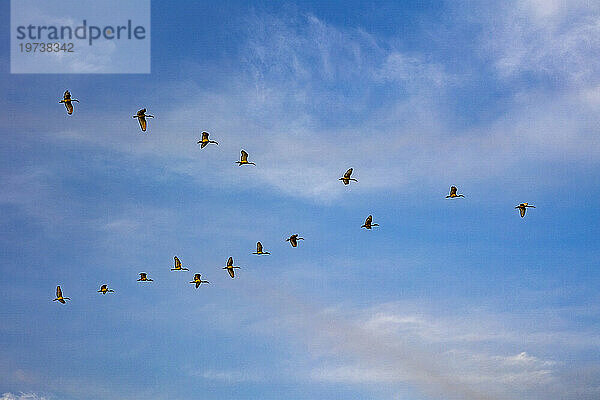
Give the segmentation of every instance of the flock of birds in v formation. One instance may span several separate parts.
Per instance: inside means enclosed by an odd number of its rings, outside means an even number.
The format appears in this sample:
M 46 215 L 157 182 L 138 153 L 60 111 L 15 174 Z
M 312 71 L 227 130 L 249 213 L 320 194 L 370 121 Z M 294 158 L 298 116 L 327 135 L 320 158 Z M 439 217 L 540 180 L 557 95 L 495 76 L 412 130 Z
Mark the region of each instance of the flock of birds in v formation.
M 147 128 L 147 123 L 146 118 L 154 118 L 153 115 L 146 114 L 146 109 L 144 108 L 139 110 L 132 118 L 137 118 L 142 131 L 145 132 Z M 64 103 L 68 114 L 70 115 L 74 112 L 73 102 L 79 102 L 79 100 L 71 98 L 71 93 L 67 90 L 64 94 L 63 99 L 58 103 Z M 345 185 L 349 185 L 351 181 L 358 182 L 356 178 L 352 178 L 353 168 L 349 168 L 339 180 Z M 202 132 L 202 138 L 197 143 L 203 148 L 210 144 L 219 145 L 215 140 L 209 140 L 209 132 Z M 225 267 L 231 278 L 235 277 L 235 269 L 241 268 L 234 265 L 233 257 L 229 257 Z M 248 161 L 248 153 L 242 149 L 241 152 L 240 160 L 235 162 L 240 166 L 245 165 L 257 165 Z M 202 284 L 208 284 L 209 281 L 203 280 L 201 274 L 196 273 L 190 284 L 194 284 L 197 289 Z M 525 216 L 527 208 L 535 208 L 535 206 L 525 203 L 521 203 L 514 207 L 519 210 L 521 218 Z M 65 304 L 69 297 L 64 297 L 60 286 L 57 285 L 55 301 Z M 170 271 L 189 271 L 189 269 L 182 267 L 182 263 L 176 255 L 174 258 L 174 266 Z M 446 198 L 456 199 L 457 198 L 466 197 L 462 194 L 457 194 L 457 186 L 451 186 L 450 191 Z M 305 240 L 297 234 L 293 234 L 287 239 L 292 247 L 298 247 L 298 240 Z M 369 215 L 361 227 L 369 230 L 378 225 L 372 222 L 372 215 Z M 256 245 L 256 252 L 251 253 L 257 255 L 267 255 L 271 253 L 264 251 L 260 240 Z M 114 290 L 109 288 L 107 284 L 102 284 L 97 293 L 105 294 L 114 292 Z M 144 272 L 140 272 L 138 282 L 150 282 L 154 281 Z

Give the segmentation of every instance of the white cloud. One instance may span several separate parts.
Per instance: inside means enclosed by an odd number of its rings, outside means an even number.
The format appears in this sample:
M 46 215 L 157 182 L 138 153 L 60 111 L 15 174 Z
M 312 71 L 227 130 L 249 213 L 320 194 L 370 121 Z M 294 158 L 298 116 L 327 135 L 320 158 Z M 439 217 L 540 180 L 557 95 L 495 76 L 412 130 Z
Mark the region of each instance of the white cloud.
M 484 36 L 487 49 L 497 57 L 495 64 L 500 74 L 506 78 L 525 73 L 544 75 L 564 80 L 570 84 L 584 84 L 589 81 L 596 82 L 600 66 L 600 60 L 595 56 L 600 49 L 600 8 L 597 3 L 585 1 L 519 0 L 488 8 L 482 13 L 487 16 L 484 23 L 489 24 L 487 30 L 488 36 Z
M 362 385 L 383 384 L 391 393 L 409 386 L 432 398 L 476 400 L 507 399 L 542 400 L 553 396 L 565 400 L 593 399 L 600 377 L 600 371 L 589 371 L 576 355 L 595 350 L 600 339 L 596 333 L 557 327 L 556 321 L 562 315 L 572 315 L 577 310 L 537 309 L 530 314 L 511 315 L 470 308 L 454 309 L 451 313 L 427 311 L 414 304 L 400 303 L 379 304 L 365 309 L 343 305 L 321 307 L 305 299 L 295 298 L 290 292 L 266 287 L 264 283 L 253 282 L 246 289 L 248 298 L 260 305 L 261 312 L 267 312 L 267 317 L 254 323 L 250 329 L 263 335 L 273 335 L 286 344 L 294 356 L 290 364 L 303 366 L 288 371 L 298 378 L 310 381 Z M 568 374 L 578 374 L 583 378 L 575 385 Z M 274 334 L 273 326 L 279 327 Z
M 214 381 L 220 381 L 229 384 L 234 384 L 250 382 L 257 382 L 262 381 L 265 379 L 256 373 L 248 371 L 220 370 L 208 369 L 203 371 L 195 372 L 191 372 L 190 375 L 196 377 L 200 377 L 207 380 Z
M 542 170 L 545 164 L 572 160 L 592 162 L 600 155 L 600 147 L 595 132 L 600 120 L 597 111 L 599 85 L 574 86 L 548 93 L 544 88 L 517 90 L 515 97 L 507 98 L 502 112 L 482 124 L 456 129 L 453 115 L 453 89 L 469 82 L 469 76 L 450 75 L 441 63 L 429 61 L 424 53 L 404 51 L 392 42 L 356 28 L 339 28 L 311 15 L 251 15 L 247 22 L 249 36 L 242 49 L 239 72 L 214 90 L 203 89 L 193 81 L 161 84 L 165 92 L 178 92 L 184 101 L 153 108 L 157 118 L 151 121 L 147 140 L 139 140 L 135 121 L 114 127 L 114 115 L 98 115 L 94 127 L 72 124 L 78 134 L 68 133 L 52 140 L 81 140 L 85 145 L 106 146 L 133 155 L 145 163 L 158 163 L 169 174 L 184 174 L 204 185 L 235 191 L 241 186 L 270 189 L 282 195 L 329 203 L 350 191 L 357 194 L 398 192 L 418 184 L 445 187 L 454 182 L 462 186 L 485 183 L 518 185 L 511 177 Z M 575 19 L 560 29 L 561 23 L 533 20 L 529 8 L 525 14 L 509 7 L 494 7 L 494 14 L 501 22 L 491 23 L 481 38 L 485 52 L 505 78 L 524 71 L 549 72 L 571 82 L 583 82 L 600 71 L 596 48 L 600 49 L 598 14 L 577 12 L 574 17 L 560 7 L 547 11 L 561 21 L 568 16 Z M 221 145 L 200 150 L 194 145 L 201 130 L 208 130 Z M 360 184 L 345 187 L 337 180 L 348 167 L 353 167 Z M 258 166 L 238 168 L 234 163 L 243 147 Z M 555 186 L 559 177 L 545 176 L 535 187 Z
M 7 392 L 8 393 L 3 393 L 1 397 L 0 396 L 0 400 L 47 400 L 47 397 L 33 393 L 23 393 L 23 392 L 16 394 L 11 393 Z

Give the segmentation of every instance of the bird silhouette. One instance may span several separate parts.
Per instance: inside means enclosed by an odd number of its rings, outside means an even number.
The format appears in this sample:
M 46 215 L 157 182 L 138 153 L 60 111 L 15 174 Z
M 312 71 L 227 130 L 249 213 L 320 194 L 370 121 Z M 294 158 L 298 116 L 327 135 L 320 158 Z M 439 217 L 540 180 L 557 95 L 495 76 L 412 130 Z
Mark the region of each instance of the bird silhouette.
M 256 252 L 255 252 L 251 254 L 262 255 L 267 255 L 271 253 L 269 252 L 263 251 L 263 247 L 260 241 L 258 241 L 256 246 L 257 246 Z
M 69 90 L 66 90 L 63 95 L 63 99 L 58 102 L 60 103 L 64 103 L 68 114 L 70 115 L 73 113 L 74 109 L 72 102 L 78 102 L 80 101 L 76 99 L 72 99 Z
M 372 215 L 369 215 L 366 219 L 364 225 L 361 226 L 361 228 L 365 228 L 370 230 L 373 226 L 380 226 L 377 224 L 373 224 L 372 221 Z
M 188 283 L 195 284 L 196 289 L 197 288 L 203 283 L 209 283 L 209 281 L 203 280 L 201 278 L 201 274 L 197 273 L 194 276 L 194 277 L 193 281 L 191 281 Z
M 466 197 L 462 194 L 457 194 L 457 187 L 455 186 L 451 186 L 449 195 L 446 196 L 446 198 L 449 198 Z
M 296 234 L 292 234 L 286 241 L 289 241 L 292 247 L 297 247 L 298 243 L 297 240 L 303 240 L 305 239 L 301 237 L 297 237 L 300 235 Z
M 209 140 L 209 133 L 204 131 L 203 133 L 202 131 L 202 139 L 197 142 L 197 144 L 201 144 L 201 149 L 205 147 L 209 144 L 214 144 L 218 145 L 218 142 L 211 140 Z
M 351 178 L 351 176 L 353 172 L 353 168 L 349 168 L 346 172 L 343 177 L 339 178 L 344 184 L 345 185 L 347 185 L 352 181 L 358 182 L 358 180 L 353 178 Z
M 186 268 L 182 268 L 182 266 L 181 262 L 176 255 L 174 258 L 174 268 L 171 269 L 171 271 L 187 271 L 190 269 Z
M 144 282 L 153 281 L 153 280 L 147 277 L 147 273 L 143 272 L 138 274 L 140 275 L 140 278 L 136 281 L 142 281 Z
M 234 278 L 235 275 L 234 270 L 235 268 L 239 269 L 241 267 L 237 266 L 234 266 L 233 264 L 234 262 L 232 257 L 229 257 L 227 261 L 226 267 L 223 267 L 224 270 L 225 268 L 228 272 L 231 278 Z
M 527 207 L 528 208 L 536 208 L 536 207 L 527 203 L 522 203 L 516 206 L 515 205 L 515 209 L 519 209 L 520 215 L 523 218 L 525 216 Z
M 108 288 L 107 284 L 103 284 L 98 291 L 98 292 L 103 294 L 103 295 L 109 292 L 114 292 L 114 290 Z
M 152 115 L 145 114 L 147 109 L 143 108 L 138 111 L 136 115 L 133 116 L 133 118 L 137 118 L 138 119 L 141 130 L 145 132 L 146 131 L 147 123 L 146 118 L 154 118 L 154 116 Z
M 63 304 L 67 304 L 65 300 L 72 300 L 68 297 L 63 297 L 62 291 L 60 286 L 57 286 L 56 291 L 56 298 L 52 300 L 54 301 L 58 301 Z
M 241 150 L 241 154 L 240 161 L 236 161 L 236 163 L 240 166 L 249 164 L 252 165 L 256 165 L 256 164 L 252 162 L 248 162 L 248 154 L 245 150 Z

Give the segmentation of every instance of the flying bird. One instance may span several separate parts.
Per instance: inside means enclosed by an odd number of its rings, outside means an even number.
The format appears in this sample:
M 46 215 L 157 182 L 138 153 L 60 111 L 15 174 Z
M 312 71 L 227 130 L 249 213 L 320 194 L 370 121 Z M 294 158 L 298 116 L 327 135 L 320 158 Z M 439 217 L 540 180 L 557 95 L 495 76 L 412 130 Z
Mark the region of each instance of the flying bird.
M 447 196 L 445 197 L 447 198 L 449 198 L 466 197 L 462 194 L 457 194 L 457 187 L 455 186 L 451 186 L 449 195 Z
M 519 209 L 520 215 L 523 218 L 525 215 L 527 207 L 528 208 L 536 208 L 536 207 L 527 203 L 522 203 L 517 206 L 515 206 L 515 209 Z
M 98 292 L 103 294 L 103 295 L 109 292 L 114 292 L 114 290 L 110 289 L 108 289 L 107 284 L 103 284 L 98 291 Z
M 138 274 L 140 275 L 140 278 L 136 281 L 141 281 L 145 282 L 149 281 L 153 281 L 153 280 L 147 277 L 147 273 L 143 272 Z
M 187 271 L 190 269 L 186 268 L 182 268 L 182 265 L 180 261 L 176 255 L 174 258 L 174 268 L 171 269 L 171 271 Z
M 195 284 L 196 289 L 197 288 L 203 283 L 209 283 L 209 281 L 203 280 L 201 278 L 201 274 L 197 273 L 194 276 L 194 277 L 193 281 L 191 281 L 188 283 Z
M 267 255 L 271 253 L 269 252 L 263 251 L 263 247 L 260 241 L 258 241 L 256 246 L 257 246 L 256 252 L 255 252 L 251 254 L 262 255 Z
M 71 299 L 67 297 L 63 297 L 61 287 L 59 286 L 57 286 L 56 293 L 56 298 L 52 300 L 54 301 L 58 301 L 63 304 L 66 304 L 65 300 L 71 300 Z
M 226 267 L 223 267 L 223 269 L 226 269 L 231 277 L 232 278 L 234 278 L 234 268 L 241 268 L 238 266 L 234 266 L 233 264 L 234 262 L 232 257 L 229 257 L 229 259 L 227 261 Z
M 295 235 L 291 235 L 286 241 L 289 241 L 292 247 L 297 247 L 298 243 L 297 244 L 297 240 L 304 240 L 304 238 L 300 237 L 298 237 L 298 234 L 293 234 Z
M 146 113 L 146 109 L 145 108 L 138 110 L 137 114 L 133 116 L 133 118 L 137 118 L 139 122 L 141 130 L 145 132 L 146 130 L 147 125 L 146 118 L 154 118 L 154 116 L 145 114 Z
M 372 221 L 372 215 L 369 215 L 366 219 L 364 225 L 361 226 L 361 228 L 365 228 L 370 230 L 373 226 L 380 226 L 377 224 L 373 224 Z
M 60 103 L 64 103 L 68 114 L 71 115 L 73 112 L 74 108 L 72 102 L 78 102 L 80 101 L 76 99 L 72 99 L 69 90 L 66 90 L 63 96 L 63 99 L 58 102 Z
M 353 172 L 353 168 L 349 168 L 346 172 L 343 177 L 339 178 L 344 184 L 345 185 L 347 185 L 352 181 L 358 182 L 357 179 L 351 178 L 352 172 Z
M 218 142 L 211 140 L 209 140 L 209 133 L 205 131 L 203 132 L 202 133 L 202 138 L 201 140 L 197 142 L 197 144 L 201 144 L 201 148 L 203 148 L 207 146 L 209 144 L 214 144 L 218 145 Z
M 248 154 L 245 150 L 241 150 L 241 154 L 240 161 L 236 161 L 236 163 L 240 166 L 248 164 L 255 165 L 257 165 L 256 164 L 252 162 L 248 162 Z

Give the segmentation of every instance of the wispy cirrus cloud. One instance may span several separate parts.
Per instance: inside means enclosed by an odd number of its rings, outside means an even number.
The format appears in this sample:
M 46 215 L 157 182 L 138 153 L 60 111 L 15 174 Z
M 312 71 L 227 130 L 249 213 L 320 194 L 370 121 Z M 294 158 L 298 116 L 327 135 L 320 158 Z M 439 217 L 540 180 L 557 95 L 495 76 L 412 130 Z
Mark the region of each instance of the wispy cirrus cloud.
M 210 382 L 218 381 L 230 384 L 237 384 L 251 382 L 264 382 L 265 378 L 256 373 L 249 371 L 223 370 L 209 369 L 199 371 L 193 371 L 189 374 L 194 377 L 200 377 Z
M 219 90 L 206 90 L 190 80 L 187 85 L 163 83 L 166 91 L 180 90 L 184 103 L 173 102 L 154 108 L 159 117 L 151 122 L 152 141 L 134 141 L 135 124 L 115 127 L 110 116 L 99 115 L 94 130 L 81 124 L 66 140 L 81 140 L 88 145 L 108 147 L 165 166 L 165 173 L 185 174 L 207 186 L 236 187 L 241 181 L 240 173 L 259 185 L 289 196 L 327 203 L 346 192 L 337 179 L 351 165 L 361 183 L 351 189 L 357 192 L 398 190 L 418 182 L 445 185 L 450 181 L 468 184 L 484 181 L 492 184 L 521 172 L 526 165 L 531 172 L 549 163 L 575 159 L 593 163 L 600 151 L 594 128 L 599 122 L 596 112 L 598 85 L 553 90 L 551 95 L 544 88 L 523 90 L 506 99 L 503 111 L 482 124 L 457 128 L 453 107 L 455 92 L 471 82 L 470 76 L 448 72 L 442 61 L 433 59 L 424 52 L 403 50 L 395 41 L 373 35 L 360 28 L 340 28 L 311 15 L 254 15 L 246 24 L 251 27 L 239 53 L 240 68 L 230 80 L 219 84 Z M 516 39 L 504 37 L 516 31 L 492 25 L 481 34 L 482 51 L 500 71 L 498 79 L 527 71 L 554 71 L 560 79 L 571 79 L 567 75 L 589 76 L 596 69 L 593 13 L 577 24 L 565 26 L 563 35 L 575 35 L 570 38 L 539 35 L 532 41 L 525 36 Z M 198 150 L 194 143 L 201 130 L 209 130 L 220 143 L 219 148 Z M 241 147 L 248 151 L 258 168 L 233 168 Z M 520 23 L 510 10 L 500 7 L 498 13 L 501 18 Z M 509 47 L 523 41 L 523 49 L 515 51 Z M 560 58 L 577 65 L 564 65 Z
M 34 393 L 29 392 L 27 393 L 22 392 L 20 393 L 15 394 L 8 392 L 7 393 L 3 393 L 1 397 L 0 396 L 0 400 L 46 400 L 49 398 L 48 397 Z
M 296 298 L 288 291 L 264 287 L 263 283 L 254 282 L 249 299 L 265 306 L 261 308 L 268 318 L 258 320 L 248 328 L 252 331 L 269 336 L 273 335 L 273 326 L 277 327 L 277 341 L 291 344 L 297 361 L 302 367 L 287 371 L 299 379 L 324 383 L 339 383 L 357 385 L 375 385 L 384 383 L 390 392 L 408 385 L 415 388 L 428 398 L 464 399 L 469 400 L 491 399 L 502 400 L 516 398 L 535 400 L 547 399 L 553 393 L 559 395 L 561 399 L 593 399 L 600 388 L 600 372 L 589 369 L 577 354 L 595 351 L 600 337 L 592 331 L 583 331 L 567 326 L 557 326 L 557 320 L 576 311 L 545 308 L 519 315 L 496 313 L 490 310 L 465 308 L 448 313 L 438 312 L 407 303 L 390 303 L 373 305 L 367 308 L 358 308 L 340 304 L 323 307 L 305 299 Z M 576 384 L 570 381 L 573 373 L 586 377 Z M 307 360 L 300 361 L 304 352 L 308 356 Z M 266 374 L 282 374 L 278 371 Z
M 515 0 L 513 1 L 479 9 L 484 20 L 489 26 L 482 38 L 486 48 L 495 55 L 494 64 L 502 77 L 511 78 L 528 74 L 559 80 L 568 85 L 583 85 L 593 82 L 598 83 L 598 73 L 600 69 L 600 63 L 595 55 L 600 49 L 600 8 L 595 2 L 581 1 L 568 1 Z

